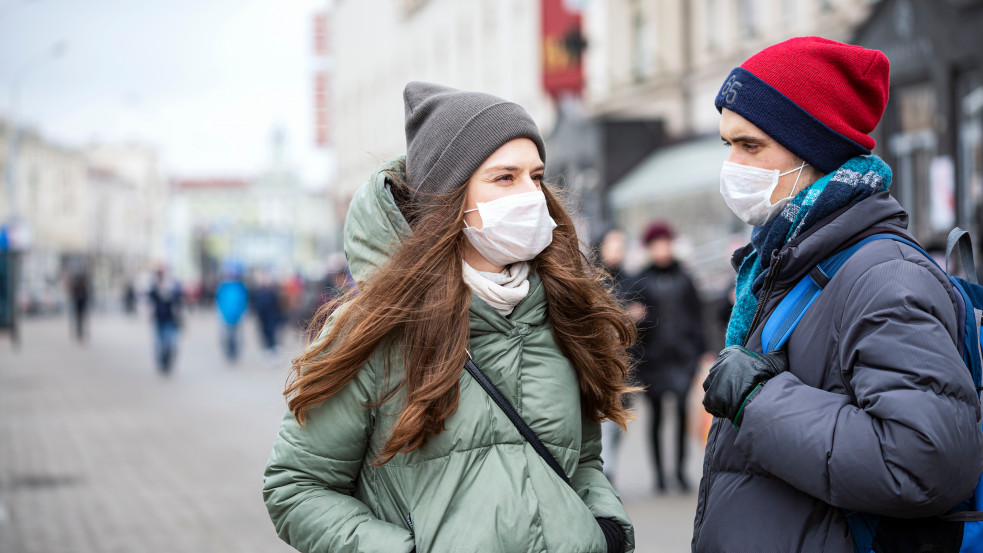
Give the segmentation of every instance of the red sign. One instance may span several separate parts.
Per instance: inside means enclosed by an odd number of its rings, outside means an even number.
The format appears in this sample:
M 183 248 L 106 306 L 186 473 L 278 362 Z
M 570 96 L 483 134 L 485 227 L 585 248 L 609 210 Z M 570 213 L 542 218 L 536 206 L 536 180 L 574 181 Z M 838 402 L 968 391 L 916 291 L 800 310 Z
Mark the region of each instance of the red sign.
M 543 84 L 544 90 L 554 97 L 567 93 L 579 95 L 584 85 L 584 79 L 582 65 L 582 54 L 587 45 L 581 30 L 581 15 L 577 12 L 568 10 L 564 0 L 541 0 Z
M 324 56 L 329 54 L 329 49 L 328 14 L 323 12 L 315 15 L 314 20 L 313 46 L 314 54 L 318 56 Z
M 331 144 L 330 127 L 330 84 L 328 72 L 321 71 L 314 74 L 315 142 L 318 147 L 329 147 Z

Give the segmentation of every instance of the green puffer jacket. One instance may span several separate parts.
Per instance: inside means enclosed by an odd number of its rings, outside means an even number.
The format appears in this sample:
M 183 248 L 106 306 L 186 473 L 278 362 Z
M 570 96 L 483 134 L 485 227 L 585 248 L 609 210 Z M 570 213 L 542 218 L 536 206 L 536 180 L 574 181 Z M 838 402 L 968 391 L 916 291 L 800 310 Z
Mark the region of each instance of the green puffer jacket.
M 531 275 L 531 291 L 507 320 L 475 296 L 470 307 L 470 350 L 477 363 L 545 443 L 572 480 L 572 490 L 547 465 L 470 375 L 462 369 L 459 408 L 446 422 L 446 430 L 428 439 L 424 447 L 395 457 L 381 468 L 370 464 L 383 447 L 404 398 L 402 394 L 377 409 L 363 406 L 383 396 L 402 375 L 398 362 L 392 363 L 390 380 L 384 381 L 381 348 L 341 392 L 310 410 L 303 428 L 287 412 L 264 474 L 264 499 L 280 537 L 301 551 L 310 552 L 428 552 L 537 552 L 606 553 L 605 539 L 593 517 L 615 518 L 625 531 L 628 552 L 634 550 L 632 526 L 618 496 L 601 472 L 599 425 L 581 414 L 577 373 L 553 340 L 544 289 L 537 275 Z M 355 194 L 346 220 L 345 247 L 353 276 L 361 283 L 383 261 L 396 241 L 410 231 L 387 187 L 383 170 L 402 170 L 401 157 L 383 164 Z

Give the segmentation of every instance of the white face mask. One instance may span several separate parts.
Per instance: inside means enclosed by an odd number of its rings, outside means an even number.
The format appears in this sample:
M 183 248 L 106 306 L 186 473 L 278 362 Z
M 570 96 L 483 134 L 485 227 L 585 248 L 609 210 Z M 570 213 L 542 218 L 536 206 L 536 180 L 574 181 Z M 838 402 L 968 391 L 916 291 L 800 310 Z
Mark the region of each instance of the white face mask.
M 782 173 L 777 170 L 768 170 L 724 161 L 720 177 L 720 192 L 726 204 L 741 220 L 750 225 L 757 226 L 763 225 L 777 216 L 792 199 L 802 171 L 807 164 L 803 162 L 798 168 Z M 800 171 L 788 197 L 781 199 L 773 205 L 770 199 L 779 182 L 779 178 L 796 171 Z
M 531 260 L 552 243 L 552 232 L 556 224 L 549 214 L 544 193 L 539 191 L 507 196 L 490 202 L 478 202 L 476 209 L 468 210 L 464 213 L 478 211 L 482 221 L 482 229 L 466 226 L 463 230 L 470 242 L 485 259 L 497 266 L 505 266 L 516 262 Z

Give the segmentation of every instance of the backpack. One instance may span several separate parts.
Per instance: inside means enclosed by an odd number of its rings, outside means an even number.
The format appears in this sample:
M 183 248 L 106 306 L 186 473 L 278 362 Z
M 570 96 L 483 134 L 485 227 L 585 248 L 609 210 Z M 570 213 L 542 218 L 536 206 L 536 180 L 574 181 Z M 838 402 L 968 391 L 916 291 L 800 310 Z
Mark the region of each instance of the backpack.
M 983 477 L 980 478 L 972 496 L 945 515 L 926 519 L 904 520 L 844 510 L 854 541 L 855 553 L 890 553 L 910 551 L 931 551 L 941 553 L 983 553 Z M 889 239 L 904 243 L 914 248 L 938 266 L 934 259 L 916 243 L 903 236 L 889 232 L 881 232 L 867 236 L 825 259 L 789 291 L 765 323 L 761 338 L 764 353 L 783 347 L 806 312 L 836 273 L 853 254 L 871 241 Z M 981 349 L 983 341 L 980 331 L 983 290 L 976 273 L 970 236 L 967 231 L 957 228 L 948 235 L 946 257 L 946 267 L 954 250 L 958 250 L 966 279 L 947 274 L 957 301 L 958 317 L 962 322 L 959 329 L 958 349 L 979 395 L 981 390 Z

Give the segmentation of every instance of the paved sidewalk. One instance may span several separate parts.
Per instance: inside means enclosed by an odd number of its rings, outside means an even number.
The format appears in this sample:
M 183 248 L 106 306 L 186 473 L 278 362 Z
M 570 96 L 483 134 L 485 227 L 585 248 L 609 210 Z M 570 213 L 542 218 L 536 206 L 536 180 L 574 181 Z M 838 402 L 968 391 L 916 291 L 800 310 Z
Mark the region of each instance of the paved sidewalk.
M 145 316 L 97 315 L 91 322 L 91 340 L 82 346 L 71 341 L 66 318 L 24 320 L 21 347 L 15 350 L 5 336 L 0 336 L 0 553 L 127 553 L 156 552 L 235 553 L 293 551 L 277 539 L 261 499 L 261 475 L 284 408 L 281 392 L 290 358 L 301 345 L 296 337 L 275 359 L 258 352 L 254 320 L 246 321 L 243 362 L 230 368 L 218 350 L 218 328 L 211 313 L 191 315 L 182 336 L 175 373 L 167 379 L 156 374 L 151 359 L 152 341 L 150 325 Z M 621 489 L 638 531 L 639 553 L 688 551 L 695 500 L 694 494 L 653 498 L 640 419 L 624 441 L 619 469 L 626 483 Z M 695 444 L 689 469 L 695 487 L 702 450 Z

